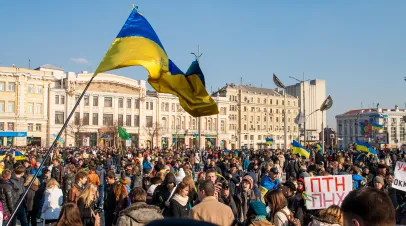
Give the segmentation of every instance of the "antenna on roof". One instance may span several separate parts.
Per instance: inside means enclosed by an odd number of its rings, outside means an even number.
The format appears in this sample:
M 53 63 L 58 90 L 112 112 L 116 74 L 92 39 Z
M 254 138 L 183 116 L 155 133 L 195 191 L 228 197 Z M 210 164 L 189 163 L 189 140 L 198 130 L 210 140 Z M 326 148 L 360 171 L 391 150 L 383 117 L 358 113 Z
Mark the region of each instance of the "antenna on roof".
M 30 69 L 30 59 L 28 60 L 29 62 L 28 69 Z

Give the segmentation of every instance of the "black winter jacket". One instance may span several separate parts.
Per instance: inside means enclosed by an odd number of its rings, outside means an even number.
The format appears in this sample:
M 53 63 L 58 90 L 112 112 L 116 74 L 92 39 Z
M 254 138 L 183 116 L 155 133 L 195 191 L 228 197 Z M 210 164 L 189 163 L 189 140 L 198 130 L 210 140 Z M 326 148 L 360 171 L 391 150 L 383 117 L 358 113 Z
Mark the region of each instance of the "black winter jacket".
M 170 212 L 170 216 L 176 218 L 187 218 L 191 209 L 190 208 L 189 203 L 188 203 L 184 206 L 183 206 L 177 201 L 173 199 L 170 202 L 170 208 L 169 206 Z
M 162 210 L 165 206 L 165 202 L 169 199 L 171 193 L 167 187 L 167 184 L 170 183 L 176 183 L 176 179 L 173 173 L 168 173 L 165 177 L 164 182 L 156 188 L 153 194 L 152 200 L 153 204 L 161 208 Z
M 15 196 L 14 204 L 16 205 L 18 200 L 22 194 L 23 194 L 25 190 L 24 183 L 24 177 L 18 178 L 15 173 L 13 173 L 11 177 L 10 182 L 12 183 L 15 194 L 14 196 Z
M 3 206 L 4 215 L 9 214 L 10 214 L 14 211 L 16 199 L 14 190 L 13 185 L 10 181 L 5 181 L 2 179 L 0 179 L 0 201 L 2 202 Z

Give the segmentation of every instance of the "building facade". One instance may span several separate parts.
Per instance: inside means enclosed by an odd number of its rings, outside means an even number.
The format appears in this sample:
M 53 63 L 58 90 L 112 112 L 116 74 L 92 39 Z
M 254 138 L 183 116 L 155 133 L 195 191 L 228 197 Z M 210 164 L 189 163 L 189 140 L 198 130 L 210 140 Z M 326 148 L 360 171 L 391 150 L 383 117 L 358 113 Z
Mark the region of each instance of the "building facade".
M 394 148 L 401 147 L 405 142 L 405 133 L 406 123 L 405 125 L 406 110 L 398 108 L 396 105 L 394 109 L 387 109 L 377 108 L 351 110 L 336 116 L 337 128 L 338 146 L 344 149 L 347 145 L 355 143 L 358 140 L 372 143 L 374 146 L 384 148 L 382 147 Z M 384 130 L 374 131 L 372 128 L 372 123 L 376 123 L 384 125 Z
M 0 67 L 0 146 L 4 145 L 13 146 L 11 145 L 20 146 L 30 143 L 34 145 L 45 145 L 46 141 L 45 136 L 47 132 L 49 96 L 48 97 L 49 88 L 53 80 L 59 77 L 62 72 L 60 68 L 54 68 L 54 72 L 48 71 L 45 68 L 50 65 L 46 65 L 35 70 L 12 67 Z
M 298 83 L 294 85 L 288 86 L 286 88 L 286 92 L 290 95 L 298 98 L 299 102 L 298 106 L 299 106 L 303 114 L 305 109 L 306 127 L 306 139 L 307 143 L 312 143 L 321 140 L 319 134 L 322 130 L 322 119 L 326 124 L 326 113 L 322 114 L 319 110 L 322 104 L 327 97 L 326 94 L 326 80 L 311 80 L 304 82 Z M 300 128 L 301 132 L 301 141 L 304 141 L 304 126 L 302 123 Z

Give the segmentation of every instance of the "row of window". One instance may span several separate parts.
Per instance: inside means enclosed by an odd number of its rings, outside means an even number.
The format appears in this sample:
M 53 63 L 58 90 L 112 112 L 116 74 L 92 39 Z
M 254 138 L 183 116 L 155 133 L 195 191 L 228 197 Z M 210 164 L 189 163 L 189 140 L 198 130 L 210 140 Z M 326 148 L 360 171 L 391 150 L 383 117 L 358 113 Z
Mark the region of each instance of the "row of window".
M 102 106 L 107 107 L 113 107 L 113 97 L 104 97 L 103 101 L 104 105 Z M 89 106 L 90 104 L 90 98 L 88 95 L 84 95 L 83 100 L 84 106 Z M 93 101 L 93 105 L 91 106 L 98 106 L 99 104 L 99 96 L 93 96 L 92 101 Z M 124 106 L 124 98 L 118 98 L 118 108 L 123 108 Z M 127 97 L 126 102 L 126 108 L 132 108 L 132 99 Z M 147 102 L 147 110 L 153 110 L 153 103 L 151 102 Z M 135 109 L 139 109 L 139 99 L 135 99 L 134 104 Z M 79 95 L 77 95 L 75 99 L 76 103 L 78 101 L 79 97 Z M 59 104 L 64 104 L 64 100 L 63 102 L 58 100 Z M 55 99 L 56 103 L 59 98 L 59 97 L 56 96 Z
M 28 130 L 29 132 L 33 132 L 34 130 L 34 123 L 28 123 Z M 35 131 L 37 132 L 41 132 L 42 127 L 41 124 L 37 124 L 39 123 L 35 124 Z
M 6 101 L 0 101 L 0 113 L 6 113 L 4 112 L 10 113 L 14 113 L 15 111 L 15 102 L 13 101 L 7 101 L 7 103 L 6 105 Z M 7 106 L 7 109 L 6 107 Z
M 243 97 L 245 103 L 249 103 L 264 104 L 268 104 L 268 101 L 271 106 L 273 103 L 273 99 L 269 99 L 269 102 L 267 98 L 263 98 L 263 100 L 261 103 L 261 98 L 257 98 L 256 100 L 258 101 L 254 102 L 254 97 L 249 98 L 247 97 Z M 238 101 L 238 96 L 232 95 L 230 95 L 229 98 L 230 101 Z M 291 106 L 291 102 L 293 107 L 294 105 L 295 107 L 296 103 L 295 101 L 287 101 L 287 106 Z M 275 100 L 275 104 L 278 105 L 280 104 L 279 100 Z M 281 100 L 281 105 L 284 105 L 284 100 Z
M 88 113 L 83 113 L 82 119 L 81 117 L 80 119 L 80 114 L 79 112 L 75 112 L 74 119 L 74 124 L 78 126 L 82 126 L 93 125 L 98 126 L 99 124 L 99 114 L 97 113 L 93 113 L 92 116 L 92 120 L 90 124 L 90 114 Z M 126 115 L 126 120 L 124 124 L 124 115 L 120 114 L 118 116 L 117 125 L 120 126 L 130 126 L 138 127 L 139 125 L 140 120 L 139 119 L 139 115 L 134 115 L 134 119 L 133 123 L 131 119 L 132 119 L 131 115 Z M 112 126 L 115 124 L 113 114 L 103 114 L 102 125 L 105 126 Z M 55 111 L 55 124 L 63 124 L 65 120 L 65 116 L 64 112 Z M 152 127 L 152 116 L 146 116 L 147 127 Z
M 175 104 L 176 103 L 172 103 L 171 106 L 171 111 L 174 112 L 179 112 L 184 111 L 182 107 L 181 107 L 179 103 Z M 165 112 L 169 112 L 169 103 L 165 102 L 162 102 L 161 105 L 161 111 Z
M 7 131 L 14 131 L 15 126 L 14 122 L 0 122 L 0 131 L 5 131 L 5 128 L 7 128 Z
M 7 82 L 7 84 L 6 86 L 6 82 L 0 82 L 0 91 L 2 91 L 15 92 L 15 88 L 16 84 L 15 82 Z M 40 85 L 28 84 L 28 93 L 32 94 L 36 93 L 37 94 L 42 94 L 42 89 L 43 89 L 42 85 Z M 7 86 L 7 90 L 6 89 Z
M 284 138 L 284 136 L 283 135 L 279 135 L 275 136 L 271 135 L 270 137 L 274 139 L 275 140 L 283 140 Z M 267 135 L 258 135 L 257 138 L 257 140 L 262 141 L 260 140 L 265 140 L 265 139 L 270 136 Z M 244 140 L 248 140 L 248 138 L 250 138 L 249 140 L 254 140 L 254 135 L 244 135 Z M 292 140 L 293 136 L 291 135 L 289 135 L 288 138 L 290 140 Z

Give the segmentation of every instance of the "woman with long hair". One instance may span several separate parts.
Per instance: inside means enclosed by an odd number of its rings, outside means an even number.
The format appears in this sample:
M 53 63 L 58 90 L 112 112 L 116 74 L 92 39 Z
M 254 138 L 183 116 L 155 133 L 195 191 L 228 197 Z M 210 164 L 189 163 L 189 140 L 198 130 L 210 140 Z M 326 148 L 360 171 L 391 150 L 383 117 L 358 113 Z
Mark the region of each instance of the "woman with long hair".
M 318 217 L 313 217 L 313 219 L 309 226 L 330 225 L 331 226 L 340 226 L 344 225 L 343 220 L 343 214 L 340 207 L 337 205 L 332 205 L 326 209 L 321 210 Z
M 96 185 L 89 183 L 88 185 L 80 196 L 77 202 L 78 207 L 81 215 L 81 219 L 84 226 L 92 226 L 95 224 L 96 216 L 94 212 L 96 200 L 97 200 L 97 193 L 98 189 Z
M 183 178 L 183 183 L 185 183 L 187 184 L 189 188 L 189 193 L 188 195 L 189 199 L 189 203 L 192 205 L 190 206 L 194 206 L 196 202 L 198 197 L 197 190 L 195 186 L 195 184 L 193 178 L 191 176 L 187 176 Z
M 266 194 L 266 200 L 271 208 L 270 216 L 274 225 L 277 226 L 288 226 L 289 224 L 289 218 L 293 217 L 293 213 L 288 209 L 288 203 L 282 191 L 278 190 L 272 190 Z
M 63 202 L 63 194 L 58 182 L 53 178 L 49 180 L 45 193 L 45 199 L 44 203 L 42 207 L 43 218 L 45 221 L 44 220 L 44 225 L 45 225 L 57 222 L 57 220 L 59 216 Z
M 40 183 L 38 179 L 36 177 L 32 185 L 27 193 L 26 199 L 27 209 L 27 221 L 32 223 L 31 224 L 32 226 L 36 226 L 37 222 L 36 223 L 36 218 L 38 211 L 35 207 L 37 206 L 34 203 L 39 201 L 34 198 L 37 196 L 37 192 L 39 188 Z M 27 178 L 25 183 L 24 184 L 25 187 L 28 188 L 27 187 L 33 178 L 34 175 L 29 175 Z
M 77 203 L 69 202 L 62 206 L 58 220 L 55 226 L 82 226 L 81 216 L 79 210 L 79 209 L 76 204 Z
M 114 221 L 113 219 L 113 224 L 116 224 L 118 218 L 121 211 L 130 206 L 131 202 L 129 195 L 131 188 L 127 185 L 130 184 L 130 181 L 126 180 L 125 178 L 121 178 L 119 182 L 117 184 L 115 188 L 116 203 L 115 216 Z
M 189 185 L 183 182 L 180 182 L 177 186 L 173 196 L 170 201 L 169 212 L 169 216 L 176 218 L 187 218 L 191 209 L 191 206 L 188 201 L 189 201 L 189 196 L 188 198 L 189 190 Z

